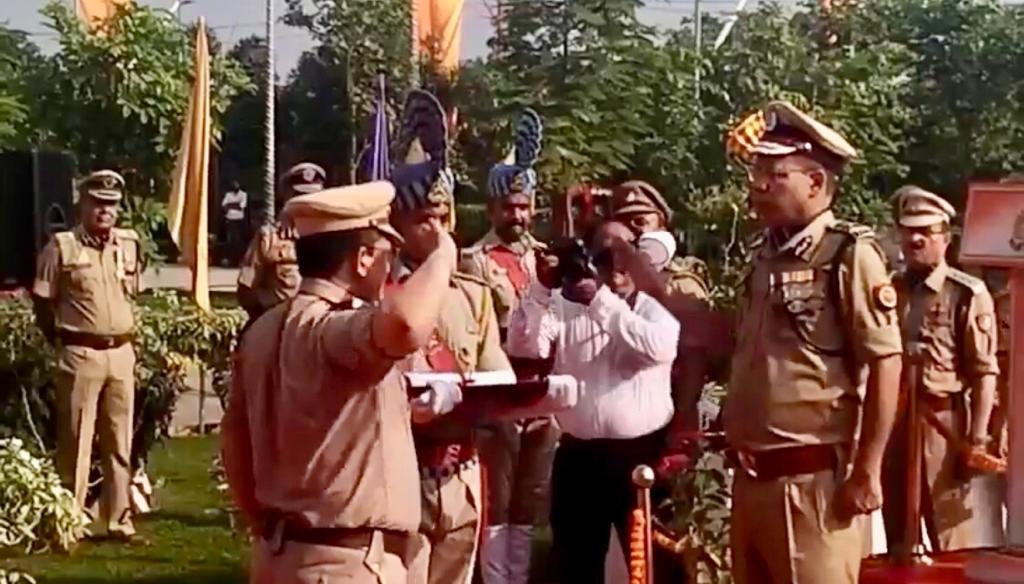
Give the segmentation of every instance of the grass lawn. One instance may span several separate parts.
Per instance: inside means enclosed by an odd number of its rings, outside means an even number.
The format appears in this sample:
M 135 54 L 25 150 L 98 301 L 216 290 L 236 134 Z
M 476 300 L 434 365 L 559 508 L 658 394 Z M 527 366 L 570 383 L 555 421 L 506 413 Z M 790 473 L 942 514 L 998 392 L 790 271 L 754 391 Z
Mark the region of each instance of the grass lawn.
M 245 582 L 246 543 L 230 531 L 228 517 L 219 509 L 222 499 L 208 473 L 212 457 L 217 447 L 217 437 L 171 439 L 153 452 L 149 471 L 152 480 L 164 480 L 163 486 L 155 491 L 155 511 L 136 520 L 137 530 L 150 541 L 151 546 L 127 546 L 102 542 L 83 542 L 73 555 L 52 554 L 2 560 L 3 567 L 19 569 L 35 577 L 40 584 L 137 582 L 146 583 L 220 583 Z

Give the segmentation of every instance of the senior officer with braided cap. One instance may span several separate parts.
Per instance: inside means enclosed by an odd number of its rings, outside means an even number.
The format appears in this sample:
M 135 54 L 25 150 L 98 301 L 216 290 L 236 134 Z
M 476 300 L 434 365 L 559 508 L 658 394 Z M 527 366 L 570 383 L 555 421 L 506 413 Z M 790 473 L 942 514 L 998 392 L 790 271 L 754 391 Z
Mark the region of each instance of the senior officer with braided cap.
M 895 415 L 902 352 L 895 293 L 873 233 L 867 227 L 838 220 L 832 211 L 841 170 L 858 153 L 841 135 L 786 102 L 773 102 L 752 118 L 764 122 L 749 151 L 749 200 L 763 229 L 753 247 L 753 258 L 739 309 L 737 337 L 723 419 L 728 440 L 739 462 L 733 488 L 731 543 L 734 577 L 738 583 L 857 583 L 863 547 L 862 520 L 881 505 L 881 461 Z M 857 388 L 867 369 L 866 393 L 862 397 Z M 859 419 L 862 423 L 858 443 L 854 445 Z M 742 133 L 749 119 L 733 133 Z
M 425 584 L 467 584 L 471 579 L 479 534 L 482 506 L 481 473 L 472 427 L 450 420 L 440 420 L 436 423 L 415 426 L 414 435 L 420 469 L 423 515 L 419 536 L 422 549 L 410 581 Z M 450 233 L 454 227 L 454 177 L 447 164 L 447 132 L 444 112 L 434 96 L 424 91 L 414 89 L 407 98 L 404 109 L 399 151 L 404 158 L 392 171 L 391 180 L 396 189 L 391 222 L 406 241 L 393 267 L 391 291 L 399 289 L 438 245 L 438 233 Z M 484 280 L 456 271 L 447 284 L 440 317 L 433 335 L 425 350 L 427 370 L 442 372 L 511 371 L 511 366 L 502 348 L 490 290 Z
M 131 540 L 136 536 L 131 517 L 130 492 L 131 472 L 130 463 L 135 387 L 134 371 L 135 353 L 132 344 L 135 326 L 133 308 L 140 281 L 139 239 L 133 230 L 115 228 L 125 180 L 113 170 L 100 170 L 80 181 L 80 224 L 71 231 L 56 233 L 39 255 L 36 278 L 32 290 L 38 324 L 48 340 L 58 346 L 57 389 L 57 469 L 82 508 L 87 495 L 94 431 L 99 433 L 103 485 L 100 509 L 102 526 L 113 539 Z
M 251 325 L 236 354 L 231 391 L 222 429 L 223 458 L 231 493 L 249 527 L 258 537 L 253 546 L 252 581 L 279 584 L 313 582 L 406 583 L 411 560 L 416 556 L 421 512 L 419 482 L 410 418 L 425 420 L 450 410 L 455 402 L 437 387 L 427 399 L 410 403 L 401 373 L 411 367 L 405 358 L 418 352 L 429 341 L 446 298 L 458 253 L 446 232 L 437 232 L 433 250 L 398 289 L 379 301 L 402 237 L 387 222 L 395 191 L 390 183 L 379 181 L 295 197 L 286 204 L 281 222 L 295 227 L 297 263 L 303 280 L 295 297 L 276 306 Z
M 262 226 L 252 240 L 239 266 L 238 285 L 238 301 L 248 314 L 250 323 L 264 312 L 277 304 L 294 296 L 298 288 L 300 279 L 296 262 L 294 242 L 297 236 L 293 228 L 284 226 L 279 222 Z M 323 189 L 326 179 L 324 168 L 309 162 L 303 162 L 292 167 L 281 179 L 282 193 L 282 203 L 297 195 L 314 193 Z
M 509 583 L 525 583 L 529 575 L 533 529 L 545 521 L 551 468 L 558 431 L 549 416 L 515 422 L 498 422 L 491 433 L 481 432 L 479 444 L 486 475 L 488 524 L 484 529 L 481 545 L 481 572 L 484 584 Z M 495 308 L 504 340 L 510 318 L 536 275 L 536 252 L 547 248 L 529 233 L 534 211 L 537 177 L 533 168 L 541 153 L 542 121 L 532 109 L 526 109 L 516 123 L 514 148 L 508 159 L 492 167 L 488 182 L 488 208 L 493 229 L 471 248 L 465 251 L 462 267 L 465 271 L 486 281 L 492 290 Z
M 993 300 L 983 281 L 948 265 L 945 260 L 955 208 L 943 198 L 918 186 L 906 186 L 894 193 L 896 216 L 906 268 L 896 279 L 904 344 L 915 349 L 907 358 L 917 359 L 918 367 L 903 369 L 908 373 L 916 370 L 918 378 L 904 386 L 916 388 L 920 412 L 930 411 L 934 416 L 921 416 L 923 478 L 921 510 L 931 543 L 941 551 L 1002 544 L 1002 521 L 1000 505 L 984 504 L 981 481 L 973 481 L 966 451 L 944 438 L 940 425 L 971 448 L 984 452 L 989 445 L 989 423 L 996 397 L 998 324 Z M 905 474 L 908 453 L 907 420 L 904 414 L 898 423 L 886 455 L 885 503 L 883 513 L 890 550 L 918 543 L 904 541 L 906 497 Z

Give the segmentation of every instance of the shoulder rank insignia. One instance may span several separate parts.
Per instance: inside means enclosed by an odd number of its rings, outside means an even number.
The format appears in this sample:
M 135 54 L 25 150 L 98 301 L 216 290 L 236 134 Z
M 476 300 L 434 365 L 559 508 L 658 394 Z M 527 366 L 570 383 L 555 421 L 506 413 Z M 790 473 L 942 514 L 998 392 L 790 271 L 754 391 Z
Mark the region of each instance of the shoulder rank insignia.
M 975 294 L 986 292 L 987 288 L 982 280 L 955 268 L 950 268 L 948 272 L 947 277 L 951 280 L 970 289 Z

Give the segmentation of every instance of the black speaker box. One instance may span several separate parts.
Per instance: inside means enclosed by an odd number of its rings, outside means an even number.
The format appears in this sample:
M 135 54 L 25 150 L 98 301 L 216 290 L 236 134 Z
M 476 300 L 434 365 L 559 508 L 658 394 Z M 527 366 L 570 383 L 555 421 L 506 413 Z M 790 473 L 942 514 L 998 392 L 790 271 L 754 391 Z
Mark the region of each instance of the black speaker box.
M 75 164 L 72 156 L 62 152 L 22 151 L 0 153 L 0 289 L 30 286 L 34 275 L 36 254 L 47 242 L 53 233 L 71 228 L 75 222 L 73 203 Z

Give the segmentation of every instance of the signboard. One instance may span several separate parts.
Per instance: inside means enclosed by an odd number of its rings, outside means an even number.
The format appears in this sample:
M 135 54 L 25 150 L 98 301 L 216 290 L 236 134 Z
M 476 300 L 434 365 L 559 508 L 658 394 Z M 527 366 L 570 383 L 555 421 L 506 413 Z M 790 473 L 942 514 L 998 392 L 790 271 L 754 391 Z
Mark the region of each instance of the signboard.
M 973 183 L 969 185 L 959 260 L 965 265 L 977 265 L 1024 268 L 1024 183 Z

